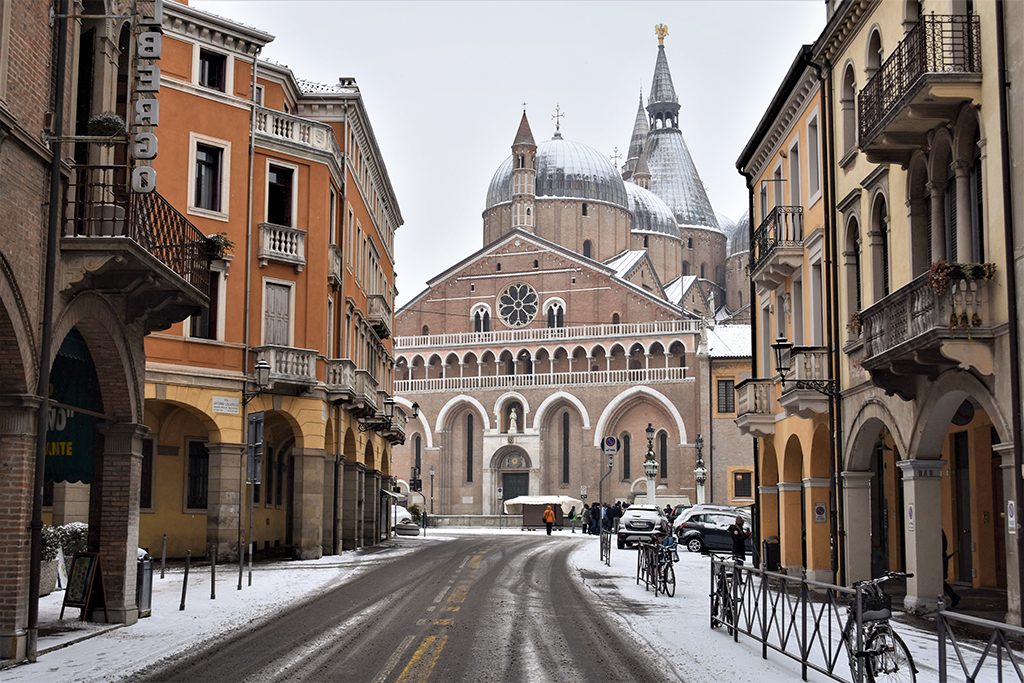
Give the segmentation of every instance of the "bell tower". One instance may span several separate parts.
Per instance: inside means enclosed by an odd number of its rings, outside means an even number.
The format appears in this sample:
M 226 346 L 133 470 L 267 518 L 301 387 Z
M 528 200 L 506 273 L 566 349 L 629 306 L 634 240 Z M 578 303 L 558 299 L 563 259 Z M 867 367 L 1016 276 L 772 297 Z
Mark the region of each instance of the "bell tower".
M 524 108 L 522 119 L 512 149 L 513 164 L 512 181 L 513 186 L 512 197 L 513 210 L 512 229 L 520 228 L 532 233 L 535 232 L 535 212 L 536 172 L 535 163 L 537 148 Z

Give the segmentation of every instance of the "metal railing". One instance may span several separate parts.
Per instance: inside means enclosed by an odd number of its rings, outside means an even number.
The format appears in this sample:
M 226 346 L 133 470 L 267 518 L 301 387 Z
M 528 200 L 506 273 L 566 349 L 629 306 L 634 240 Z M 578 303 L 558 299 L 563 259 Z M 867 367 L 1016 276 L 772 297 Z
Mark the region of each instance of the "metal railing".
M 599 550 L 600 554 L 599 559 L 604 562 L 606 566 L 610 566 L 612 539 L 614 535 L 612 532 L 602 529 L 600 532 L 600 546 Z
M 777 206 L 771 211 L 754 232 L 750 253 L 750 266 L 752 272 L 766 262 L 777 248 L 784 247 L 802 247 L 803 225 L 802 207 L 796 206 Z
M 661 368 L 545 373 L 508 375 L 480 375 L 476 376 L 394 380 L 394 389 L 396 393 L 474 389 L 557 386 L 568 385 L 644 383 L 688 380 L 694 381 L 693 377 L 687 377 L 687 367 Z
M 399 336 L 395 338 L 395 349 L 399 350 L 430 347 L 447 347 L 480 345 L 496 343 L 526 342 L 628 337 L 673 334 L 700 333 L 701 320 L 673 320 L 638 323 L 608 324 L 600 324 L 555 328 L 529 328 L 525 329 L 408 336 Z
M 207 238 L 165 199 L 158 193 L 139 194 L 128 190 L 128 168 L 124 166 L 75 166 L 65 194 L 63 230 L 63 237 L 126 237 L 134 241 L 203 294 L 209 295 L 211 249 Z
M 1021 653 L 1010 646 L 1009 638 L 1024 639 L 1024 628 L 958 613 L 945 611 L 945 601 L 940 595 L 936 617 L 938 636 L 938 654 L 939 682 L 945 683 L 949 680 L 959 680 L 958 675 L 961 671 L 967 681 L 976 681 L 985 663 L 994 659 L 998 672 L 998 680 L 1003 681 L 1004 662 L 1008 662 L 1018 681 L 1024 682 L 1024 674 L 1021 667 L 1022 661 Z M 973 648 L 965 648 L 956 635 L 950 622 L 971 626 L 991 634 L 986 644 L 977 655 L 977 662 L 972 665 L 968 660 Z M 947 662 L 949 654 L 947 639 L 951 645 L 960 669 L 951 676 Z
M 791 380 L 783 389 L 783 393 L 787 393 L 799 388 L 798 382 L 802 380 L 820 381 L 828 379 L 828 356 L 827 347 L 793 347 L 792 352 L 792 370 L 793 376 L 786 381 Z
M 980 21 L 978 15 L 939 15 L 931 14 L 921 18 L 867 83 L 859 96 L 859 134 L 862 145 L 876 137 L 884 120 L 915 88 L 926 74 L 981 74 Z

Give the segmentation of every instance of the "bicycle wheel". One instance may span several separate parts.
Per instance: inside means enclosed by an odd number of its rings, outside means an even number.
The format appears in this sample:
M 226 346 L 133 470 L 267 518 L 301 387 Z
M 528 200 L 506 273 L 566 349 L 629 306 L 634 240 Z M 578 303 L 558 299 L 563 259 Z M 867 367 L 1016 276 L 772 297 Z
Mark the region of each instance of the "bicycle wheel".
M 900 636 L 885 626 L 875 631 L 870 638 L 867 649 L 869 653 L 865 663 L 869 681 L 880 683 L 916 683 L 916 668 L 909 650 Z
M 666 593 L 669 597 L 674 597 L 675 591 L 675 578 L 673 565 L 670 561 L 663 565 L 661 574 L 662 582 L 662 592 Z

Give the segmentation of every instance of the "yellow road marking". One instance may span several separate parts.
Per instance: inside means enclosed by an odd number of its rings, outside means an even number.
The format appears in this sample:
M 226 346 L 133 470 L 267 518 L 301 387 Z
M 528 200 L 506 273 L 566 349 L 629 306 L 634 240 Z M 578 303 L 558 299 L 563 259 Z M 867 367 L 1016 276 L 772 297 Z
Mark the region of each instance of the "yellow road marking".
M 443 619 L 438 619 L 434 621 L 434 625 L 448 626 L 453 624 L 455 620 L 446 618 L 441 618 Z
M 448 603 L 463 603 L 469 590 L 469 585 L 461 585 L 455 587 L 448 599 Z
M 457 606 L 450 606 L 446 607 L 444 611 L 458 611 L 460 610 L 460 606 L 455 605 Z
M 482 555 L 476 555 L 470 560 L 469 566 L 471 569 L 475 569 L 479 567 L 483 557 Z
M 427 636 L 417 649 L 397 680 L 397 683 L 423 683 L 428 680 L 446 642 L 448 636 Z

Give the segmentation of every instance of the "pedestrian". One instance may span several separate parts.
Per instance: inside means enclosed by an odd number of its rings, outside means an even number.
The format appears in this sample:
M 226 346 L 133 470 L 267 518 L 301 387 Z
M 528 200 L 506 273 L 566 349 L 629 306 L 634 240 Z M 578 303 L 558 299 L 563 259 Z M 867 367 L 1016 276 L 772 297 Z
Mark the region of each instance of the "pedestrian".
M 602 506 L 600 502 L 594 504 L 591 508 L 592 529 L 591 530 L 592 535 L 599 535 L 600 533 L 602 518 Z
M 948 562 L 955 554 L 955 552 L 947 554 L 948 543 L 945 531 L 943 529 L 942 534 L 943 575 L 943 587 L 944 593 L 948 595 L 950 599 L 950 609 L 955 608 L 959 603 L 961 598 L 952 588 L 948 581 Z
M 584 504 L 583 512 L 582 517 L 582 531 L 584 534 L 591 535 L 591 509 L 589 504 Z
M 620 521 L 623 514 L 623 507 L 621 501 L 617 501 L 614 507 L 613 516 L 612 530 L 616 532 L 618 531 L 620 525 Z
M 543 515 L 543 519 L 546 525 L 547 536 L 551 536 L 553 525 L 556 517 L 551 505 L 548 505 Z
M 744 521 L 741 515 L 737 515 L 734 524 L 730 525 L 727 530 L 732 541 L 732 554 L 737 567 L 744 565 L 746 540 L 750 537 L 750 532 L 744 529 Z M 735 571 L 734 578 L 738 585 L 742 583 L 738 570 Z
M 577 520 L 576 509 L 573 505 L 569 514 L 571 525 L 571 533 L 575 534 L 575 528 Z

